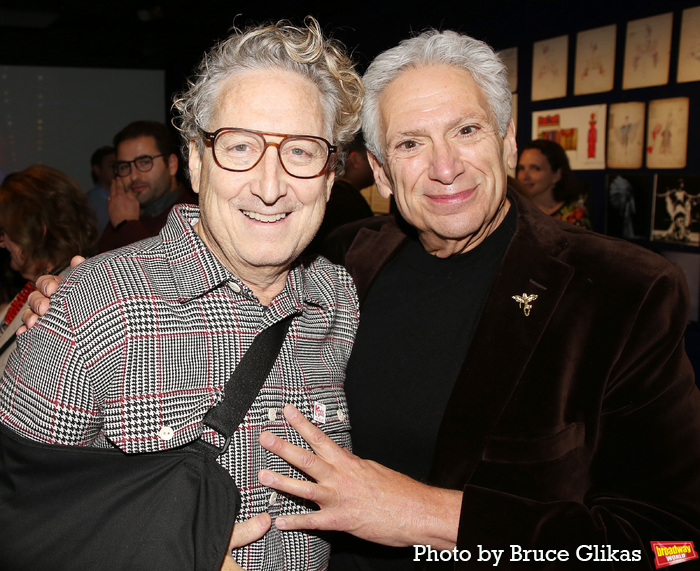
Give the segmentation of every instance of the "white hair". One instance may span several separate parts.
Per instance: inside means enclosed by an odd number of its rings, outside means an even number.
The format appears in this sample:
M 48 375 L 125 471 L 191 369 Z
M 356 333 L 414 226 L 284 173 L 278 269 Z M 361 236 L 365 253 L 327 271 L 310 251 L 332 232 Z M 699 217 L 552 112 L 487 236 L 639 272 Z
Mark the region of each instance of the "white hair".
M 441 32 L 431 29 L 415 37 L 404 40 L 397 46 L 382 53 L 371 63 L 363 77 L 363 82 L 365 89 L 365 99 L 362 111 L 362 127 L 367 147 L 382 165 L 384 158 L 380 128 L 378 101 L 385 88 L 405 70 L 427 65 L 444 64 L 454 66 L 468 71 L 481 88 L 489 103 L 501 136 L 505 137 L 511 116 L 512 96 L 508 84 L 506 68 L 494 50 L 485 43 L 472 37 L 449 30 Z

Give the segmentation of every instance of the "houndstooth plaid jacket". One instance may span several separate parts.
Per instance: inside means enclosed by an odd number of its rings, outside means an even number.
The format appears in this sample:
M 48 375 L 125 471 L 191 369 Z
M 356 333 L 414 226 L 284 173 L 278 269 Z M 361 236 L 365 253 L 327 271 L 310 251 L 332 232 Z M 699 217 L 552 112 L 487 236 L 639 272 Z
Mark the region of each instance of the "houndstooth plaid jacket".
M 257 472 L 264 467 L 298 479 L 304 476 L 258 445 L 258 435 L 266 429 L 300 446 L 309 447 L 284 420 L 280 409 L 290 402 L 341 445 L 349 447 L 349 422 L 343 386 L 344 372 L 359 321 L 358 302 L 353 282 L 345 270 L 321 258 L 291 270 L 283 292 L 265 309 L 246 286 L 223 267 L 192 229 L 200 213 L 196 207 L 176 206 L 159 236 L 87 260 L 68 276 L 52 298 L 50 310 L 31 331 L 21 335 L 0 384 L 0 421 L 24 436 L 42 442 L 103 447 L 116 446 L 128 453 L 164 451 L 201 437 L 203 415 L 222 398 L 222 387 L 258 332 L 291 313 L 295 316 L 274 367 L 242 424 L 236 432 L 227 453 L 218 459 L 237 482 L 242 498 L 241 521 L 267 510 L 272 516 L 309 511 L 301 501 L 262 487 L 257 480 Z M 248 571 L 280 569 L 325 569 L 330 547 L 319 537 L 302 532 L 279 532 L 273 528 L 263 539 L 238 551 L 236 559 Z M 204 438 L 216 440 L 219 436 L 205 431 Z

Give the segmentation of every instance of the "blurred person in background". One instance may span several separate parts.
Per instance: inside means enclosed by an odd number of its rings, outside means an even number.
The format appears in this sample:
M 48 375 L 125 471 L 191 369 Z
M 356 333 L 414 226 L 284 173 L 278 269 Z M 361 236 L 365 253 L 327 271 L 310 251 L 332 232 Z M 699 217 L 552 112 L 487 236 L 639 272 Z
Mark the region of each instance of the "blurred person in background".
M 92 253 L 97 237 L 95 217 L 91 211 L 84 191 L 71 179 L 59 170 L 44 165 L 33 165 L 24 170 L 7 176 L 0 187 L 0 245 L 9 252 L 11 268 L 28 281 L 0 315 L 0 368 L 4 369 L 8 357 L 15 345 L 16 330 L 22 324 L 21 314 L 26 305 L 27 297 L 35 288 L 34 283 L 40 275 L 48 273 L 60 275 L 66 271 L 71 257 L 77 253 L 88 255 Z
M 590 216 L 585 205 L 585 196 L 571 169 L 565 150 L 555 141 L 537 139 L 524 144 L 517 167 L 517 178 L 524 192 L 544 213 L 591 230 Z
M 100 235 L 109 221 L 108 206 L 108 200 L 110 193 L 110 187 L 115 176 L 114 167 L 116 159 L 115 149 L 110 146 L 102 146 L 94 151 L 91 157 L 91 175 L 94 186 L 87 193 L 89 205 L 95 214 L 97 219 L 97 229 Z

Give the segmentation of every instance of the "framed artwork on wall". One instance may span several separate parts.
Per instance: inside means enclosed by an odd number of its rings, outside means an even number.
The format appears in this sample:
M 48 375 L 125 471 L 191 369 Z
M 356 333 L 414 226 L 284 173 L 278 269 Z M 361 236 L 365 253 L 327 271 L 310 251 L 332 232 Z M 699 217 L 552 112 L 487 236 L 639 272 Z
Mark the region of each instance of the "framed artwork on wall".
M 560 36 L 552 39 L 535 42 L 533 48 L 532 90 L 531 97 L 532 101 L 536 101 L 564 97 L 567 93 L 568 45 L 568 36 Z
M 605 169 L 605 149 L 607 108 L 605 104 L 586 106 L 539 111 L 532 113 L 532 139 L 540 138 L 552 140 L 558 143 L 565 149 L 573 170 Z
M 652 218 L 653 222 L 652 233 L 652 240 L 696 246 L 700 245 L 700 176 L 684 176 L 656 175 Z
M 508 48 L 510 49 L 501 50 L 498 54 L 507 69 L 508 75 L 508 79 L 510 90 L 513 94 L 517 91 L 518 77 L 517 71 L 518 53 L 518 47 Z
M 677 83 L 696 81 L 700 81 L 700 6 L 683 10 L 679 50 L 679 56 L 677 78 Z
M 615 169 L 637 169 L 642 167 L 644 152 L 644 141 L 645 131 L 644 126 L 646 106 L 644 102 L 627 102 L 610 105 L 608 119 L 608 134 L 607 167 Z
M 610 172 L 606 178 L 607 202 L 607 213 L 606 234 L 612 236 L 628 239 L 650 239 L 651 231 L 652 203 L 655 178 L 653 174 L 641 174 L 633 172 Z
M 668 84 L 669 79 L 670 59 L 673 13 L 668 13 L 632 21 L 627 23 L 622 89 L 629 89 Z
M 689 98 L 685 97 L 654 100 L 649 102 L 647 125 L 647 142 L 646 167 L 652 169 L 685 168 L 687 159 L 688 120 L 689 114 Z
M 617 25 L 611 25 L 577 33 L 576 50 L 576 59 L 574 89 L 574 95 L 578 95 L 611 91 L 614 85 L 615 49 Z

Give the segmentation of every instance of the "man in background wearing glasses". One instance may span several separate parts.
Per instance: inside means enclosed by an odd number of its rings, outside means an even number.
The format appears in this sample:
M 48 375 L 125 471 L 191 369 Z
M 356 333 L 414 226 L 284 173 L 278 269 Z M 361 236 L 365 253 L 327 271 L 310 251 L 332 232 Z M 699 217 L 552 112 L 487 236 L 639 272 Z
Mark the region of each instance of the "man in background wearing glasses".
M 196 196 L 184 186 L 178 183 L 177 176 L 179 163 L 176 149 L 166 125 L 155 121 L 135 121 L 123 128 L 114 138 L 117 159 L 114 167 L 116 175 L 111 185 L 108 208 L 109 221 L 99 239 L 98 252 L 105 252 L 158 234 L 166 222 L 169 211 L 175 203 L 197 204 Z

